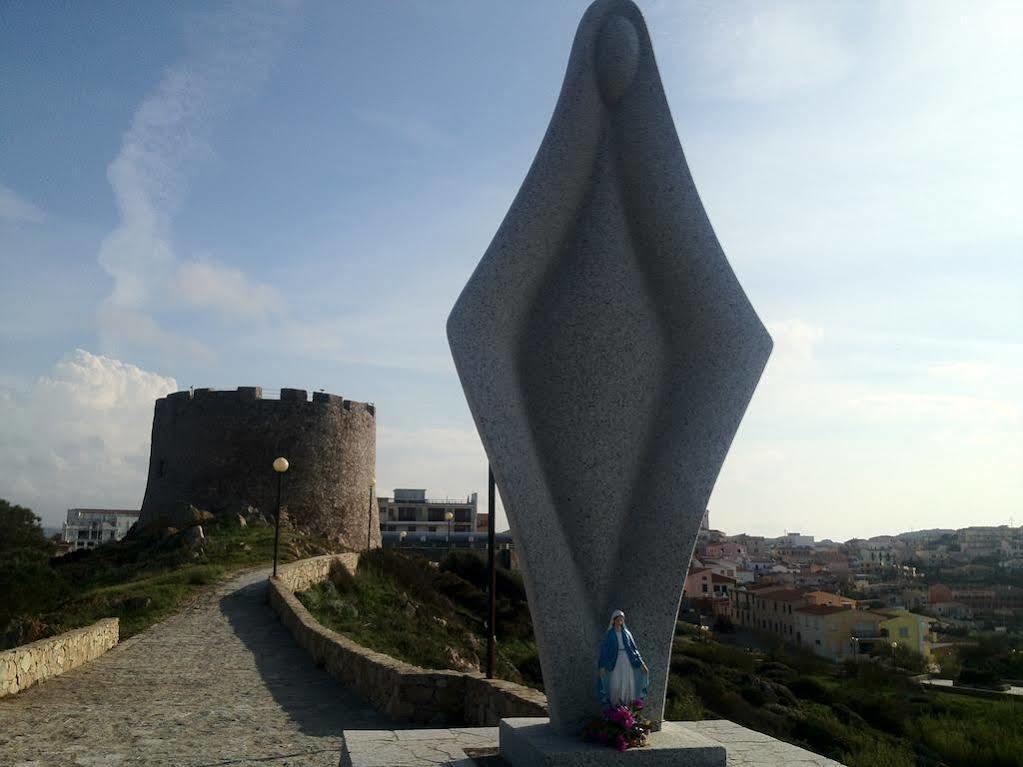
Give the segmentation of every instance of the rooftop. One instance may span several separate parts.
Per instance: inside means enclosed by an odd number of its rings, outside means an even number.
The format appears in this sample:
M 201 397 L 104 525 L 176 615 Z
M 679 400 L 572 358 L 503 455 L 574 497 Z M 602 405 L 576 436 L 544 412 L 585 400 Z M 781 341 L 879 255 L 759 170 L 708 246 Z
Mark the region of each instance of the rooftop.
M 832 605 L 809 605 L 809 606 L 794 608 L 794 611 L 807 614 L 816 615 L 829 615 L 841 612 L 852 611 L 852 607 Z
M 140 516 L 141 510 L 108 509 L 90 508 L 70 508 L 68 512 L 87 514 L 121 515 L 128 516 Z

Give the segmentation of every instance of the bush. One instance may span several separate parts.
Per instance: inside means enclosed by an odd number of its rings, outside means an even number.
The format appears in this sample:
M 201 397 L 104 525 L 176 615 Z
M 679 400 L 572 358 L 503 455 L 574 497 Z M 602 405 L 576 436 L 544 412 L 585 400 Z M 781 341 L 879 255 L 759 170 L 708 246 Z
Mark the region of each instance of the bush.
M 355 578 L 345 566 L 339 562 L 334 562 L 331 566 L 328 577 L 329 580 L 338 594 L 351 594 L 355 592 L 356 585 Z
M 0 629 L 4 629 L 10 621 L 16 617 L 38 616 L 53 609 L 72 592 L 70 583 L 50 567 L 47 552 L 32 548 L 9 549 L 0 555 L 0 594 L 4 595 L 0 600 Z
M 830 702 L 832 698 L 830 691 L 816 679 L 812 677 L 798 677 L 787 684 L 789 690 L 798 698 L 825 704 Z
M 964 668 L 960 673 L 955 683 L 967 686 L 989 688 L 996 688 L 1001 686 L 1003 682 L 996 672 L 988 667 L 981 667 L 977 668 Z
M 735 626 L 731 619 L 727 615 L 721 614 L 716 617 L 712 627 L 715 632 L 721 634 L 730 634 L 735 632 Z

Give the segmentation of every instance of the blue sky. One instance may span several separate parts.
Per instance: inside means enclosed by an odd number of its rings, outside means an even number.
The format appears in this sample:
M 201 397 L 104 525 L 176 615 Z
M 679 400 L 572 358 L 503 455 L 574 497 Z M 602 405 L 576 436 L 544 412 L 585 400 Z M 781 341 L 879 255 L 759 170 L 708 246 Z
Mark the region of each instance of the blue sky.
M 379 487 L 423 486 L 446 496 L 485 491 L 486 463 L 446 347 L 445 317 L 511 203 L 550 118 L 583 2 L 431 2 L 82 5 L 7 4 L 0 12 L 0 365 L 0 496 L 33 506 L 52 524 L 72 505 L 138 506 L 144 488 L 153 397 L 192 385 L 320 388 L 377 404 Z M 642 2 L 677 128 L 707 211 L 745 289 L 775 338 L 776 349 L 710 501 L 715 526 L 769 535 L 794 530 L 841 539 L 924 527 L 1023 522 L 1023 221 L 1021 214 L 1023 14 L 1014 3 L 862 3 Z

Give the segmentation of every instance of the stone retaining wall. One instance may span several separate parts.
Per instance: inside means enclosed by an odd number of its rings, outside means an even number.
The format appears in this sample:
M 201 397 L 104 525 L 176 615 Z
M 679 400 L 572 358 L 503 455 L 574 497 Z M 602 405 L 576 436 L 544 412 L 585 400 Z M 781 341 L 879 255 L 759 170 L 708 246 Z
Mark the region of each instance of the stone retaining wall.
M 493 726 L 506 717 L 547 715 L 546 697 L 536 690 L 503 680 L 489 680 L 479 673 L 424 669 L 363 647 L 347 637 L 320 625 L 295 596 L 295 592 L 303 590 L 325 579 L 336 561 L 354 573 L 359 555 L 343 554 L 311 558 L 280 567 L 277 578 L 270 578 L 268 591 L 270 603 L 300 645 L 311 654 L 315 662 L 344 684 L 356 690 L 376 707 L 395 719 L 437 726 Z
M 63 673 L 98 657 L 117 644 L 119 636 L 119 619 L 108 617 L 89 626 L 0 652 L 0 697 L 11 695 L 25 689 L 38 682 Z

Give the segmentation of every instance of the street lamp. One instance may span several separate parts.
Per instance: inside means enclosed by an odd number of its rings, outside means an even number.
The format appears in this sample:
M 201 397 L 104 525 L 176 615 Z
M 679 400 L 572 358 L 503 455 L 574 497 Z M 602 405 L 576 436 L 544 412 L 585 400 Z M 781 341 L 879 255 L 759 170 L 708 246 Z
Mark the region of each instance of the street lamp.
M 496 574 L 495 551 L 496 528 L 495 511 L 495 481 L 491 466 L 488 463 L 488 522 L 487 567 L 488 617 L 486 622 L 487 628 L 487 651 L 486 678 L 493 678 L 496 664 Z
M 454 513 L 449 510 L 445 512 L 444 517 L 447 522 L 447 546 L 450 550 L 450 537 L 451 533 L 452 521 L 454 517 Z
M 405 530 L 400 531 L 398 536 L 399 540 L 398 548 L 401 548 L 405 539 L 407 535 L 407 531 Z
M 894 669 L 896 666 L 896 651 L 899 643 L 893 641 L 891 644 L 892 652 L 892 665 Z
M 273 468 L 276 473 L 278 478 L 277 489 L 277 498 L 275 520 L 274 553 L 273 556 L 273 577 L 277 576 L 278 549 L 279 541 L 280 519 L 281 490 L 283 474 L 289 469 L 289 463 L 287 459 L 283 457 L 278 457 L 273 462 Z

